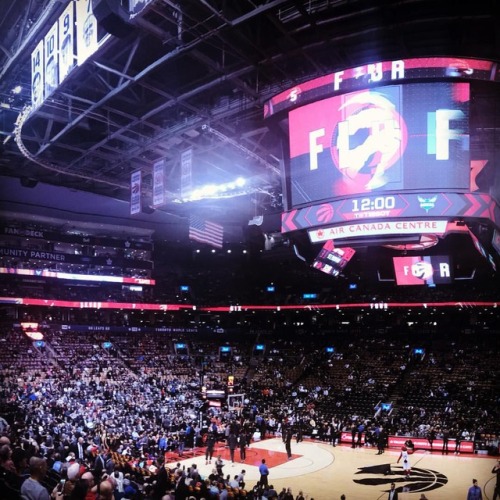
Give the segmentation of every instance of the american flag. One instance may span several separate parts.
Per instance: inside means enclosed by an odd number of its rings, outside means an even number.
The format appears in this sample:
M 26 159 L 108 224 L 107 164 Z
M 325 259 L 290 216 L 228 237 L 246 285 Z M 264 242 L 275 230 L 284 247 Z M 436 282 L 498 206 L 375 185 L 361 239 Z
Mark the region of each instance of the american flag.
M 202 243 L 205 243 L 214 247 L 221 248 L 223 247 L 223 226 L 217 224 L 209 221 L 207 221 L 195 216 L 191 216 L 189 230 L 189 239 Z

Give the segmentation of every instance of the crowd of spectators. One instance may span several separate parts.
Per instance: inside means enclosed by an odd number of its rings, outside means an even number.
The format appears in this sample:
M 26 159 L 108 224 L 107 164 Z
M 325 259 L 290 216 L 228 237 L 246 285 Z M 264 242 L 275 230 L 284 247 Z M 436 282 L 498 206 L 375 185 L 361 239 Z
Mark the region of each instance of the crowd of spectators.
M 297 437 L 305 436 L 338 445 L 341 432 L 361 428 L 368 442 L 375 444 L 380 433 L 414 437 L 440 437 L 444 434 L 480 443 L 493 453 L 498 453 L 499 417 L 498 383 L 496 379 L 497 345 L 491 338 L 462 340 L 452 343 L 427 342 L 424 355 L 415 356 L 407 339 L 374 335 L 351 338 L 278 337 L 261 334 L 230 339 L 231 355 L 224 358 L 212 338 L 147 334 L 89 333 L 46 331 L 46 344 L 38 349 L 21 332 L 12 330 L 3 335 L 0 356 L 0 390 L 2 446 L 0 450 L 2 481 L 11 498 L 17 498 L 27 476 L 34 474 L 49 493 L 65 478 L 65 498 L 84 498 L 84 492 L 100 487 L 101 491 L 109 489 L 114 498 L 224 498 L 228 493 L 237 498 L 259 498 L 258 485 L 230 485 L 232 479 L 214 470 L 210 477 L 201 477 L 196 470 L 164 466 L 166 453 L 170 453 L 170 461 L 182 455 L 184 449 L 203 448 L 210 432 L 222 446 L 231 433 L 247 436 L 249 443 L 257 431 L 262 439 L 291 428 Z M 209 405 L 202 388 L 227 390 L 227 373 L 235 376 L 232 390 L 245 395 L 240 407 L 229 407 L 225 398 L 218 407 Z M 391 412 L 380 411 L 380 401 L 391 402 Z M 181 355 L 174 346 L 180 340 L 188 347 Z M 49 471 L 40 478 L 40 460 L 42 458 Z M 259 354 L 254 350 L 255 342 L 264 343 L 266 349 Z M 335 344 L 333 352 L 324 347 Z

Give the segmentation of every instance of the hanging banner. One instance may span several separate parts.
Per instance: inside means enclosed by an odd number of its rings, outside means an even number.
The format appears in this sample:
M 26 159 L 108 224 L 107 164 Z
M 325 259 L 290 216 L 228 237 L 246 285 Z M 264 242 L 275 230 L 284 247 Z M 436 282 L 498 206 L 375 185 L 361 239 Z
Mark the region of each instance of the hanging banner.
M 164 173 L 164 160 L 160 160 L 153 165 L 153 206 L 156 207 L 164 204 L 166 200 L 165 199 Z
M 56 22 L 51 28 L 44 39 L 44 59 L 45 75 L 44 96 L 45 100 L 59 85 L 59 72 L 58 53 L 59 49 L 58 38 L 58 23 Z
M 31 58 L 32 71 L 31 82 L 31 92 L 32 108 L 33 110 L 39 107 L 42 103 L 44 99 L 44 94 L 43 90 L 44 86 L 44 59 L 43 55 L 44 49 L 44 41 L 41 40 L 32 53 Z
M 98 48 L 98 44 L 97 21 L 92 10 L 92 0 L 78 0 L 76 3 L 76 33 L 77 41 L 76 45 L 77 49 L 77 61 L 78 65 L 82 65 Z
M 181 199 L 185 199 L 188 198 L 192 189 L 192 162 L 193 152 L 192 148 L 184 151 L 181 155 Z
M 70 2 L 58 20 L 59 38 L 59 82 L 62 82 L 74 67 L 75 66 L 74 43 L 74 2 Z
M 131 191 L 130 214 L 134 215 L 141 212 L 141 190 L 142 192 L 141 183 L 141 171 L 136 171 L 131 174 Z

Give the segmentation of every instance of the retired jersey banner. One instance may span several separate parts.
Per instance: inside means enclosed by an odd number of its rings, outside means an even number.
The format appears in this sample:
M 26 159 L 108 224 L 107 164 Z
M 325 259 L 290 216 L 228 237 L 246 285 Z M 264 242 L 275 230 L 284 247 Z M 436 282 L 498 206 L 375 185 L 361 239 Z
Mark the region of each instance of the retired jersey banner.
M 181 198 L 184 199 L 188 197 L 192 188 L 192 161 L 193 153 L 192 148 L 184 151 L 181 155 Z
M 42 103 L 44 98 L 44 94 L 43 90 L 44 86 L 44 59 L 43 55 L 44 51 L 44 41 L 41 40 L 32 53 L 31 58 L 32 73 L 31 80 L 31 92 L 32 108 L 35 109 L 39 107 Z
M 59 86 L 59 70 L 58 53 L 59 49 L 58 36 L 58 23 L 56 22 L 51 28 L 44 39 L 44 53 L 45 75 L 44 95 L 45 99 Z
M 137 171 L 132 173 L 131 178 L 131 191 L 130 212 L 131 216 L 141 212 L 141 202 L 142 204 L 141 195 L 142 185 L 141 175 L 141 171 Z
M 75 66 L 74 43 L 74 2 L 70 2 L 63 13 L 61 15 L 58 22 L 59 36 L 59 82 L 62 82 L 74 67 Z
M 76 31 L 77 41 L 76 45 L 77 49 L 77 61 L 78 65 L 82 65 L 98 48 L 98 44 L 97 21 L 92 10 L 92 0 L 78 0 L 76 3 Z
M 153 206 L 156 207 L 165 204 L 165 197 L 164 174 L 164 161 L 160 160 L 153 165 Z

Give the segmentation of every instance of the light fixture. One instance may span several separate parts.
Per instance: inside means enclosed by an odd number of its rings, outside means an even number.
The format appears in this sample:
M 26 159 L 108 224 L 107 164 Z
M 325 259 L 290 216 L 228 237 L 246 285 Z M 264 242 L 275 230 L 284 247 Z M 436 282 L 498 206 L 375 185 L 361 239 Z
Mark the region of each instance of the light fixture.
M 239 177 L 234 181 L 226 183 L 216 184 L 209 184 L 195 189 L 185 198 L 176 201 L 181 202 L 179 203 L 197 201 L 205 199 L 219 199 L 230 198 L 247 194 L 254 192 L 257 189 L 248 188 L 244 189 L 248 184 L 247 180 L 242 177 Z

